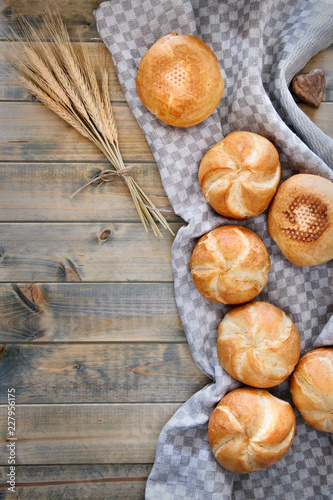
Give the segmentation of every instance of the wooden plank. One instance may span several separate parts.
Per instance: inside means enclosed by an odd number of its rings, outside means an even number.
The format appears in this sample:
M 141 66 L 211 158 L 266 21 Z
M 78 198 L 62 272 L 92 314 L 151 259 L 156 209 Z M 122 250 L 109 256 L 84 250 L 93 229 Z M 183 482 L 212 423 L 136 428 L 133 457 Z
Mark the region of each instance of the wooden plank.
M 144 344 L 88 344 L 54 345 L 37 343 L 29 345 L 6 345 L 0 355 L 1 388 L 0 403 L 5 404 L 7 400 L 7 387 L 15 388 L 16 402 L 30 404 L 67 403 L 103 403 L 184 402 L 211 381 L 195 366 L 187 343 L 177 344 L 172 343 Z
M 1 102 L 0 107 L 0 149 L 1 161 L 61 161 L 71 161 L 78 162 L 85 161 L 98 162 L 105 161 L 105 157 L 94 144 L 82 136 L 63 120 L 45 106 L 38 102 Z M 124 161 L 129 162 L 152 162 L 154 159 L 143 133 L 127 105 L 119 103 L 113 107 L 115 117 L 119 131 L 119 142 Z
M 57 0 L 56 6 L 61 14 L 63 20 L 67 27 L 72 39 L 77 39 L 78 28 L 84 40 L 89 41 L 99 39 L 93 14 L 93 10 L 96 9 L 102 0 L 82 0 L 78 1 L 68 0 Z M 11 34 L 11 30 L 14 26 L 14 14 L 17 10 L 24 15 L 34 26 L 39 26 L 41 21 L 41 4 L 40 0 L 11 0 L 10 2 L 6 0 L 0 0 L 0 24 L 2 28 L 0 35 L 2 39 Z
M 109 166 L 104 163 L 73 163 L 69 165 L 65 163 L 5 163 L 0 163 L 0 217 L 2 221 L 99 221 L 104 221 L 110 219 L 117 221 L 135 221 L 139 220 L 132 198 L 126 185 L 122 179 L 117 179 L 109 183 L 92 185 L 72 199 L 71 195 L 82 186 L 88 182 L 98 173 Z M 175 215 L 163 188 L 159 172 L 155 163 L 133 164 L 133 176 L 155 205 L 163 211 L 163 215 L 170 221 L 180 221 L 181 219 Z
M 7 282 L 28 281 L 26 282 L 68 281 L 66 270 L 70 272 L 74 268 L 78 280 L 91 282 L 124 281 L 172 281 L 173 275 L 171 264 L 171 247 L 174 237 L 162 227 L 164 238 L 156 238 L 151 230 L 146 234 L 141 223 L 99 223 L 4 223 L 0 224 L 1 244 L 0 281 Z M 171 222 L 172 230 L 176 233 L 181 224 Z M 109 232 L 109 237 L 103 236 Z
M 0 150 L 2 161 L 50 161 L 54 162 L 61 161 L 92 161 L 96 162 L 105 161 L 103 156 L 93 144 L 83 137 L 71 127 L 40 103 L 19 102 L 1 103 L 0 105 Z M 150 162 L 154 161 L 152 153 L 140 128 L 127 105 L 118 105 L 113 108 L 119 129 L 120 145 L 125 162 Z M 323 129 L 328 135 L 333 136 L 332 103 L 322 103 L 318 110 L 307 109 L 307 112 L 316 125 Z M 299 104 L 302 109 L 307 105 Z
M 31 342 L 39 340 L 57 342 L 118 342 L 185 342 L 185 337 L 174 299 L 173 283 L 105 283 L 101 284 L 85 283 L 54 283 L 44 285 L 36 284 L 13 286 L 6 284 L 0 284 L 0 343 Z
M 16 405 L 16 414 L 17 438 L 16 445 L 16 465 L 32 465 L 47 464 L 51 465 L 70 464 L 127 464 L 154 463 L 157 440 L 162 428 L 180 406 L 180 403 L 142 404 L 134 404 L 64 405 Z M 0 407 L 0 465 L 6 466 L 8 458 L 7 437 L 7 405 Z
M 16 466 L 16 488 L 17 496 L 20 500 L 43 499 L 50 499 L 93 500 L 139 500 L 144 500 L 145 484 L 152 466 L 147 464 L 122 464 L 116 465 L 93 464 L 89 465 L 43 466 Z M 0 498 L 4 500 L 13 500 L 13 493 L 7 490 L 8 486 L 7 482 L 8 467 L 0 467 Z
M 5 56 L 9 54 L 10 42 L 0 42 L 0 101 L 12 100 L 19 101 L 30 101 L 34 100 L 31 94 L 26 91 L 15 79 L 16 72 L 11 64 L 7 60 Z M 96 70 L 99 83 L 100 81 L 100 68 L 108 68 L 109 82 L 109 88 L 110 96 L 113 101 L 125 101 L 125 97 L 117 77 L 114 65 L 110 54 L 103 41 L 89 43 L 89 52 L 91 56 L 92 65 Z

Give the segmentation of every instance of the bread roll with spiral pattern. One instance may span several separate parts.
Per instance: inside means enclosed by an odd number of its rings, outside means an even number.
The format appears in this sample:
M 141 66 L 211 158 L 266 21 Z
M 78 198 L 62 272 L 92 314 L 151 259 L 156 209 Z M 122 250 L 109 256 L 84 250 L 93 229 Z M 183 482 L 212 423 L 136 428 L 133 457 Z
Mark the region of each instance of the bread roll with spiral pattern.
M 208 203 L 220 214 L 228 218 L 242 219 L 259 215 L 268 207 L 277 189 L 280 180 L 281 170 L 278 152 L 274 145 L 267 139 L 257 134 L 245 131 L 235 131 L 226 136 L 224 140 L 212 147 L 204 156 L 200 164 L 198 176 L 199 184 Z
M 247 385 L 259 388 L 266 388 L 278 385 L 284 381 L 293 371 L 299 359 L 301 345 L 299 333 L 293 322 L 282 310 L 271 304 L 266 302 L 255 301 L 232 309 L 225 316 L 218 327 L 217 338 L 217 351 L 219 360 L 223 368 L 233 377 Z
M 288 179 L 280 185 L 269 210 L 267 222 L 269 233 L 287 259 L 295 265 L 302 266 L 311 266 L 321 264 L 333 259 L 333 183 L 322 177 L 310 174 L 297 174 Z
M 293 402 L 299 411 L 302 417 L 309 425 L 318 430 L 324 432 L 333 432 L 333 347 L 323 347 L 307 352 L 300 360 L 290 379 L 290 388 Z
M 294 439 L 296 426 L 296 417 L 290 404 L 272 395 L 267 390 L 244 387 L 230 392 L 223 397 L 212 413 L 208 427 L 208 440 L 213 453 L 217 461 L 225 468 L 236 473 L 251 473 L 268 467 L 278 462 L 286 454 Z
M 253 231 L 238 225 L 226 225 L 214 229 L 199 239 L 193 250 L 190 262 L 191 273 L 194 284 L 201 295 L 210 301 L 227 304 L 240 304 L 249 301 L 259 294 L 267 283 L 270 266 L 270 258 L 264 243 Z

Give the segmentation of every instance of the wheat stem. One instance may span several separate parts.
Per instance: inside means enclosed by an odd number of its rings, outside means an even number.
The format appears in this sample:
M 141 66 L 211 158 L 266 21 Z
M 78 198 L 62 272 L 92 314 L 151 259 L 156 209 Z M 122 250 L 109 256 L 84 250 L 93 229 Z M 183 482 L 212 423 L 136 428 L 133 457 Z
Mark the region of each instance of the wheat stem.
M 43 15 L 43 29 L 39 32 L 25 19 L 20 16 L 18 23 L 21 31 L 27 39 L 26 45 L 22 46 L 22 42 L 10 44 L 12 49 L 8 57 L 18 72 L 18 81 L 49 108 L 97 146 L 110 162 L 115 171 L 122 177 L 128 188 L 145 231 L 148 231 L 149 224 L 155 235 L 163 237 L 156 221 L 173 234 L 172 230 L 166 220 L 144 192 L 129 172 L 132 167 L 125 167 L 120 150 L 117 125 L 110 99 L 108 85 L 108 73 L 106 68 L 102 69 L 100 86 L 88 52 L 84 44 L 74 46 L 59 14 L 54 14 L 49 10 Z M 109 182 L 112 176 L 112 171 L 108 171 L 111 175 L 107 178 L 102 172 L 100 176 L 90 181 L 75 192 L 72 197 L 98 180 Z M 16 37 L 15 42 L 19 41 Z

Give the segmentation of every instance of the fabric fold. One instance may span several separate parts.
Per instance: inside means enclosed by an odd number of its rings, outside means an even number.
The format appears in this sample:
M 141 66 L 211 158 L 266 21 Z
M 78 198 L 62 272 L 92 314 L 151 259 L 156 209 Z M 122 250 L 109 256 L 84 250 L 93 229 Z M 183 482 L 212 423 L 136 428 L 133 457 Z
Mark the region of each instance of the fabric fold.
M 155 463 L 147 483 L 146 500 L 188 499 L 209 500 L 327 499 L 333 497 L 333 465 L 330 435 L 316 431 L 303 422 L 297 413 L 297 428 L 295 440 L 287 455 L 277 464 L 265 470 L 244 476 L 233 474 L 219 466 L 210 450 L 207 438 L 207 426 L 210 415 L 221 396 L 240 384 L 225 373 L 219 363 L 216 351 L 217 326 L 230 307 L 206 301 L 195 289 L 189 267 L 190 256 L 198 238 L 218 225 L 236 223 L 217 214 L 207 205 L 198 184 L 198 167 L 205 152 L 232 131 L 247 130 L 263 135 L 272 141 L 279 150 L 283 180 L 298 172 L 316 173 L 332 180 L 333 141 L 308 119 L 293 100 L 288 88 L 291 79 L 313 55 L 333 42 L 333 5 L 328 1 L 302 0 L 156 0 L 125 0 L 118 2 L 110 0 L 102 3 L 95 12 L 98 31 L 110 51 L 129 106 L 143 131 L 157 163 L 164 188 L 174 210 L 187 223 L 178 232 L 172 247 L 172 260 L 177 306 L 194 362 L 213 382 L 187 400 L 162 430 L 158 443 Z M 136 93 L 135 81 L 138 65 L 145 52 L 156 40 L 171 32 L 197 35 L 212 48 L 218 58 L 225 83 L 225 92 L 217 109 L 202 124 L 186 129 L 178 129 L 160 122 L 143 107 Z M 253 231 L 264 241 L 271 259 L 271 268 L 267 285 L 257 298 L 274 304 L 292 318 L 300 333 L 302 344 L 302 354 L 318 345 L 333 345 L 332 316 L 332 262 L 309 268 L 292 266 L 266 232 L 267 211 L 260 216 L 237 222 Z M 271 389 L 273 394 L 290 402 L 288 383 Z

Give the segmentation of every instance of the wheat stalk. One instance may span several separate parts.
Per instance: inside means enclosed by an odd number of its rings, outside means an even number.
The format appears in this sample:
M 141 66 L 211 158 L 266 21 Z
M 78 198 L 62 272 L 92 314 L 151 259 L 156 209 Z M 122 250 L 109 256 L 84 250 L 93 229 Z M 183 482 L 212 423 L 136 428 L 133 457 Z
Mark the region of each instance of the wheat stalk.
M 110 182 L 117 176 L 122 178 L 128 187 L 138 214 L 146 231 L 150 225 L 155 235 L 162 237 L 157 221 L 173 234 L 172 230 L 164 217 L 139 186 L 130 173 L 133 167 L 126 167 L 123 161 L 119 146 L 118 130 L 110 99 L 108 87 L 108 73 L 106 67 L 102 71 L 101 87 L 85 44 L 77 45 L 72 44 L 66 28 L 59 14 L 54 14 L 49 11 L 43 15 L 42 29 L 38 31 L 23 17 L 18 18 L 19 27 L 26 40 L 23 50 L 21 40 L 16 37 L 12 40 L 11 49 L 7 57 L 17 70 L 18 80 L 27 90 L 85 137 L 91 140 L 104 154 L 110 162 L 114 170 L 106 170 L 73 193 L 72 197 L 95 182 Z

